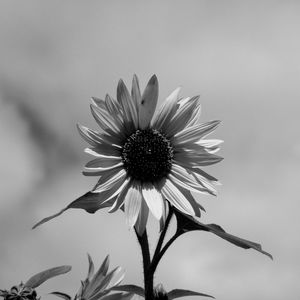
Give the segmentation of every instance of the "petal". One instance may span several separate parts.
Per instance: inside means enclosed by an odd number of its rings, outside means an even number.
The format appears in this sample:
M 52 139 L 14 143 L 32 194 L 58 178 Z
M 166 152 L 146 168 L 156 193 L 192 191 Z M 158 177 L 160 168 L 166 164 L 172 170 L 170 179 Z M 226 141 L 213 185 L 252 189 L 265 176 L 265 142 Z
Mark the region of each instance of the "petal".
M 97 144 L 97 146 L 92 148 L 87 148 L 83 151 L 85 152 L 96 157 L 100 157 L 98 158 L 105 157 L 121 157 L 120 148 L 117 147 L 113 145 L 103 144 Z
M 93 146 L 97 146 L 98 144 L 102 142 L 102 140 L 99 133 L 88 128 L 79 124 L 77 124 L 77 128 L 80 134 L 89 144 Z
M 171 171 L 169 175 L 169 179 L 174 183 L 179 186 L 187 190 L 189 190 L 193 192 L 204 193 L 206 194 L 211 193 L 208 189 L 204 187 L 182 167 L 178 165 L 174 164 Z
M 124 124 L 122 108 L 116 100 L 112 98 L 107 94 L 105 98 L 105 103 L 107 111 L 111 114 L 111 116 L 114 120 L 118 127 L 124 129 Z
M 212 154 L 205 152 L 207 153 L 199 153 L 192 151 L 180 151 L 182 152 L 175 153 L 174 160 L 174 161 L 178 161 L 180 165 L 184 165 L 189 164 L 190 168 L 192 166 L 197 167 L 202 166 L 206 166 L 210 165 L 215 164 L 223 160 L 223 158 L 217 155 Z
M 163 131 L 167 126 L 169 122 L 172 118 L 176 112 L 178 104 L 177 105 L 178 100 L 178 96 L 181 89 L 182 88 L 178 88 L 172 92 L 163 103 L 160 108 L 158 112 L 154 117 L 153 121 L 152 122 L 152 126 L 157 129 Z
M 102 130 L 109 133 L 111 131 L 116 134 L 120 134 L 120 129 L 116 123 L 111 117 L 107 111 L 105 108 L 105 110 L 97 107 L 93 105 L 90 105 L 92 115 Z
M 161 193 L 151 184 L 144 184 L 142 188 L 142 193 L 143 197 L 149 208 L 154 217 L 159 220 L 162 217 L 164 208 L 163 199 Z
M 96 97 L 92 97 L 91 100 L 93 105 L 94 105 L 100 108 L 105 109 L 105 101 L 101 99 Z
M 109 171 L 112 170 L 116 172 L 123 169 L 123 162 L 119 161 L 121 162 L 115 162 L 115 164 L 111 164 L 106 166 L 98 167 L 85 167 L 84 171 L 81 173 L 86 176 L 102 176 Z M 90 163 L 92 163 L 96 160 L 89 162 L 87 165 Z
M 110 156 L 112 157 L 100 157 L 88 162 L 85 167 L 88 168 L 105 168 L 109 167 L 114 166 L 122 161 L 121 158 L 122 157 L 116 157 Z
M 131 184 L 133 185 L 129 188 L 125 198 L 125 213 L 128 226 L 131 228 L 134 226 L 137 220 L 139 213 L 141 205 L 142 199 L 141 189 L 139 185 L 135 184 Z
M 158 92 L 159 88 L 158 85 L 158 81 L 156 75 L 153 75 L 150 79 L 144 91 L 140 101 L 138 109 L 139 113 L 139 128 L 142 129 L 149 127 L 152 118 L 155 111 L 158 99 Z
M 115 185 L 119 184 L 124 182 L 126 175 L 126 171 L 122 168 L 121 170 L 117 169 L 107 171 L 107 173 L 102 176 L 101 177 L 93 190 L 93 192 L 97 192 L 98 193 L 108 190 L 112 189 Z
M 167 126 L 166 133 L 167 137 L 171 137 L 172 136 L 176 133 L 182 131 L 187 125 L 191 118 L 193 113 L 198 105 L 199 96 L 197 96 L 192 98 L 183 105 L 179 107 L 179 108 L 174 116 L 170 122 L 168 128 Z
M 190 203 L 176 186 L 168 179 L 166 179 L 164 184 L 162 187 L 161 191 L 164 197 L 173 205 L 178 209 L 184 213 L 188 214 L 189 215 L 195 215 L 194 209 Z
M 139 127 L 138 126 L 138 118 L 136 108 L 126 86 L 122 80 L 119 80 L 118 86 L 117 89 L 117 98 L 123 109 L 125 122 L 129 123 L 127 124 L 133 123 L 135 128 Z
M 146 228 L 149 213 L 149 209 L 148 206 L 145 201 L 141 201 L 141 206 L 138 218 L 136 222 L 135 227 L 136 230 L 140 237 L 141 236 L 142 236 Z
M 175 144 L 181 144 L 195 142 L 199 141 L 202 138 L 207 135 L 211 132 L 216 129 L 216 128 L 220 123 L 220 121 L 210 121 L 210 122 L 198 124 L 194 125 L 195 126 L 188 127 L 179 132 L 175 134 Z
M 110 213 L 112 213 L 118 210 L 123 204 L 125 200 L 125 197 L 131 184 L 129 183 L 129 179 L 125 179 L 126 185 L 123 186 L 123 187 L 115 201 L 109 210 Z
M 136 107 L 137 112 L 139 115 L 139 104 L 141 101 L 141 94 L 139 84 L 138 77 L 134 74 L 132 82 L 132 87 L 131 96 L 134 103 Z

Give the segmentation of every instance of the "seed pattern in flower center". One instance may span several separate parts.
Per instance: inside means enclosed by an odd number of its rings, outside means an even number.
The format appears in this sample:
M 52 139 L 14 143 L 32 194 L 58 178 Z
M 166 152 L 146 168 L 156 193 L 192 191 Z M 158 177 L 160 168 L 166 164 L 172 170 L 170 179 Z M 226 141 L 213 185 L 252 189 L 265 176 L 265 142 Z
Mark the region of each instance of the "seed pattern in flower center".
M 173 156 L 174 156 L 172 147 L 169 140 L 157 130 L 148 129 L 146 130 L 138 130 L 130 136 L 128 138 L 124 144 L 122 152 L 122 159 L 127 173 L 130 177 L 143 182 L 157 182 L 166 176 L 167 176 L 171 169 Z

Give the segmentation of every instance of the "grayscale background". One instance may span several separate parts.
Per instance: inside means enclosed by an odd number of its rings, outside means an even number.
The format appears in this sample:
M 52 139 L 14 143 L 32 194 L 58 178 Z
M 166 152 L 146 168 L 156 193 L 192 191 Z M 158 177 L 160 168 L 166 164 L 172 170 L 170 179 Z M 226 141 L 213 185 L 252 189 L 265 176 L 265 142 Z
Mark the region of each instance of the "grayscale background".
M 218 197 L 204 196 L 198 198 L 207 210 L 202 221 L 218 223 L 233 234 L 262 243 L 264 249 L 274 255 L 274 261 L 255 251 L 240 249 L 210 234 L 197 232 L 186 234 L 172 246 L 160 265 L 155 278 L 156 283 L 163 283 L 166 289 L 183 288 L 213 294 L 218 300 L 267 300 L 298 299 L 300 292 L 299 175 L 300 157 L 299 120 L 300 98 L 300 1 L 46 1 L 9 1 L 0 1 L 0 242 L 0 288 L 8 288 L 42 270 L 62 264 L 73 265 L 72 273 L 51 280 L 37 289 L 44 299 L 54 299 L 48 292 L 58 290 L 74 295 L 87 273 L 87 253 L 91 254 L 97 266 L 109 252 L 112 266 L 121 265 L 126 271 L 125 283 L 142 284 L 141 254 L 134 233 L 128 230 L 122 213 L 108 214 L 106 210 L 90 215 L 80 210 L 71 210 L 32 232 L 31 226 L 44 217 L 56 212 L 92 187 L 97 179 L 82 177 L 81 170 L 90 157 L 82 152 L 87 145 L 80 137 L 75 126 L 77 122 L 96 129 L 89 108 L 90 96 L 104 97 L 107 92 L 114 96 L 118 80 L 122 77 L 129 86 L 133 74 L 137 73 L 143 88 L 152 74 L 157 74 L 160 85 L 160 102 L 177 86 L 182 86 L 182 96 L 201 95 L 203 120 L 222 119 L 222 124 L 212 136 L 224 140 L 220 154 L 225 157 L 223 163 L 204 169 L 221 180 Z M 151 244 L 153 250 L 155 242 L 156 225 L 152 221 Z

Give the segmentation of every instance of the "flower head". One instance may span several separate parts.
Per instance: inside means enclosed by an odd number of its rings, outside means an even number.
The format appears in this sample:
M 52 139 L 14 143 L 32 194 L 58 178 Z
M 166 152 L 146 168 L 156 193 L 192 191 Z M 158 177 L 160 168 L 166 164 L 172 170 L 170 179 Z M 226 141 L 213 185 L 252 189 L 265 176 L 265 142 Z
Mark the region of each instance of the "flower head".
M 121 268 L 117 267 L 108 273 L 109 263 L 109 256 L 107 256 L 100 267 L 98 271 L 94 274 L 94 265 L 91 257 L 88 254 L 89 264 L 89 268 L 87 278 L 81 282 L 81 286 L 75 297 L 75 300 L 98 300 L 103 299 L 103 297 L 109 293 L 111 288 L 118 285 L 122 280 L 125 274 L 121 274 Z
M 5 300 L 36 300 L 41 298 L 37 298 L 37 294 L 35 290 L 35 289 L 32 288 L 24 285 L 25 284 L 21 282 L 20 284 L 12 287 L 9 291 L 7 290 L 0 290 L 0 297 L 1 295 L 4 299 Z
M 81 286 L 79 290 L 75 295 L 74 300 L 129 300 L 133 297 L 133 293 L 125 293 L 121 292 L 110 294 L 110 293 L 114 287 L 117 287 L 124 277 L 124 273 L 121 272 L 121 268 L 117 267 L 108 273 L 109 265 L 109 256 L 106 257 L 100 267 L 96 273 L 94 273 L 94 264 L 90 255 L 88 255 L 89 265 L 88 272 L 87 276 L 85 280 L 81 281 Z M 70 300 L 73 298 L 65 293 L 58 292 L 51 293 L 57 296 L 66 300 Z
M 25 284 L 22 282 L 18 285 L 13 286 L 10 290 L 0 290 L 0 297 L 2 297 L 6 300 L 37 300 L 41 299 L 37 295 L 35 288 L 51 278 L 55 277 L 59 275 L 67 273 L 71 270 L 71 266 L 60 266 L 58 267 L 54 267 L 38 273 L 28 279 Z
M 155 112 L 158 99 L 158 83 L 157 78 L 154 74 L 149 81 L 143 93 L 141 95 L 137 76 L 133 77 L 131 95 L 121 79 L 117 88 L 117 100 L 107 95 L 104 100 L 92 98 L 91 110 L 92 114 L 101 129 L 97 131 L 78 125 L 78 129 L 81 135 L 91 146 L 84 151 L 95 158 L 87 163 L 83 175 L 100 177 L 93 190 L 73 202 L 60 212 L 39 222 L 36 226 L 57 216 L 69 208 L 82 208 L 92 213 L 103 207 L 109 207 L 109 212 L 114 212 L 121 208 L 125 211 L 127 222 L 130 227 L 135 227 L 139 234 L 143 234 L 147 221 L 149 210 L 163 224 L 166 217 L 168 207 L 167 202 L 183 213 L 189 215 L 200 216 L 201 205 L 196 202 L 191 192 L 210 194 L 215 195 L 216 191 L 214 187 L 217 179 L 203 171 L 202 167 L 217 163 L 223 159 L 216 154 L 222 141 L 204 138 L 218 127 L 219 121 L 212 121 L 205 123 L 199 123 L 200 109 L 199 96 L 183 98 L 179 97 L 180 88 L 170 94 L 160 108 Z

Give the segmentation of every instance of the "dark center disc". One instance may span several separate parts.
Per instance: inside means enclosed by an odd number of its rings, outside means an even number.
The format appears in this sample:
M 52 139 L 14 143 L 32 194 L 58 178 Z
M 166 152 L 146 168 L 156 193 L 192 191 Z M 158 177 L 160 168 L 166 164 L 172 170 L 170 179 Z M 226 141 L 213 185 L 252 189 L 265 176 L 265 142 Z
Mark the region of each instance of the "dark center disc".
M 144 182 L 157 182 L 168 175 L 171 169 L 173 156 L 173 149 L 168 139 L 156 130 L 149 129 L 145 130 L 138 130 L 129 137 L 124 144 L 122 154 L 123 163 L 128 175 L 134 179 Z

